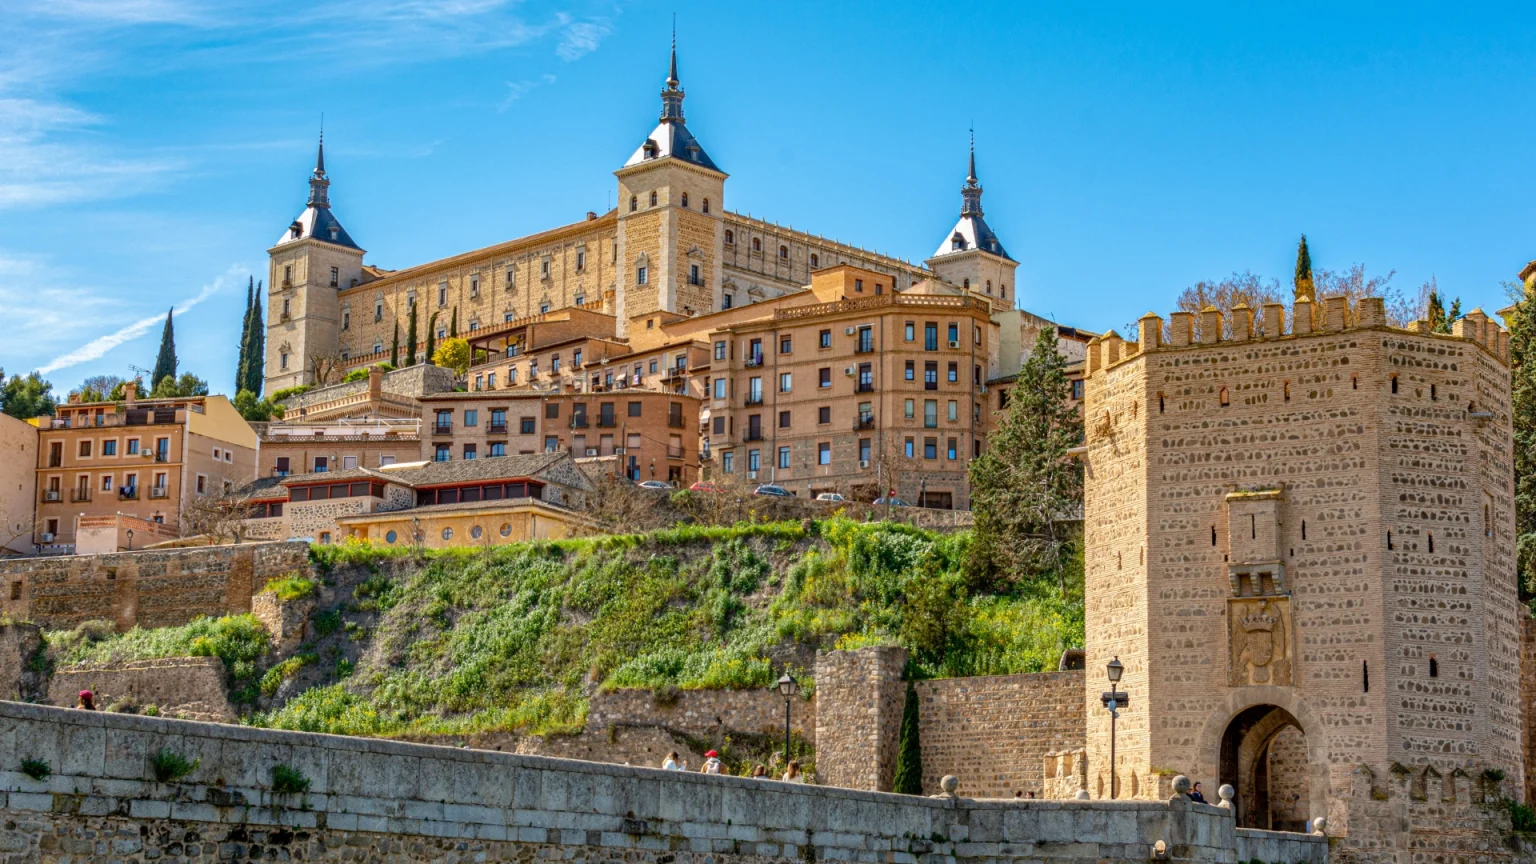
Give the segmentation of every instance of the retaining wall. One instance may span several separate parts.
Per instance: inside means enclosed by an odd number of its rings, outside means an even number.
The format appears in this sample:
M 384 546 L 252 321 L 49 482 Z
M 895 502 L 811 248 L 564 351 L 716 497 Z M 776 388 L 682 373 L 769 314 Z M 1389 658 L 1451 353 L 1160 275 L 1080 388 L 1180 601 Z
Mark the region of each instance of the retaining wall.
M 1321 835 L 1240 828 L 1236 830 L 1237 862 L 1250 862 L 1255 861 L 1291 864 L 1325 864 L 1328 859 L 1329 846 L 1327 838 Z
M 782 737 L 784 726 L 784 698 L 775 690 L 685 690 L 662 694 L 640 689 L 623 689 L 596 693 L 591 697 L 585 735 L 600 734 L 609 726 L 659 726 L 702 738 L 710 738 L 723 732 L 747 732 Z M 816 703 L 797 696 L 791 699 L 790 728 L 811 743 L 815 741 Z
M 698 864 L 834 861 L 880 864 L 1038 862 L 1146 862 L 1161 840 L 1171 861 L 1232 863 L 1236 858 L 1237 834 L 1226 810 L 1193 803 L 1000 801 L 913 797 L 477 751 L 0 703 L 0 849 L 7 862 L 285 860 L 390 862 L 584 860 Z M 153 780 L 149 756 L 166 749 L 198 762 L 193 772 L 171 783 Z M 304 794 L 273 792 L 271 779 L 278 764 L 298 769 L 311 785 Z M 54 773 L 42 782 L 17 771 L 22 758 L 47 760 Z
M 232 723 L 236 714 L 228 698 L 224 663 L 217 657 L 179 657 L 101 664 L 84 664 L 62 667 L 55 671 L 49 685 L 48 703 L 60 707 L 73 707 L 81 690 L 90 690 L 101 710 L 129 700 L 139 710 L 153 704 L 164 716 Z

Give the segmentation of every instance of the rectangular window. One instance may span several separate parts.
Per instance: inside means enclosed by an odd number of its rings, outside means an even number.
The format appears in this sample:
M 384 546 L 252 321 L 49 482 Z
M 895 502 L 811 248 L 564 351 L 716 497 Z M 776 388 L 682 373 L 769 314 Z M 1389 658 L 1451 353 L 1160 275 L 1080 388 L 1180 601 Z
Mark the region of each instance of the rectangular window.
M 579 348 L 575 350 L 574 348 L 572 362 L 574 367 L 581 367 L 583 364 L 583 350 Z
M 792 373 L 786 372 L 780 374 L 780 392 L 785 393 L 791 392 L 792 388 Z
M 466 460 L 473 460 L 477 458 L 477 445 L 474 443 L 467 443 L 463 445 L 463 458 Z
M 947 419 L 952 422 L 958 421 L 958 404 L 956 400 L 949 400 L 947 404 Z
M 958 364 L 955 362 L 949 362 L 947 365 L 947 379 L 949 383 L 958 383 Z
M 925 428 L 936 428 L 938 424 L 938 405 L 937 400 L 924 400 L 924 424 Z
M 556 353 L 552 355 L 550 363 L 550 369 L 551 373 L 558 373 L 560 370 L 560 355 Z
M 831 442 L 818 442 L 818 465 L 826 466 L 831 464 Z
M 948 325 L 948 340 L 953 346 L 958 346 L 958 324 L 954 323 Z
M 784 354 L 788 354 L 792 353 L 792 338 L 788 336 L 783 336 L 780 338 L 779 353 Z
M 909 398 L 904 401 L 904 415 L 905 419 L 914 419 L 915 415 L 915 400 Z
M 110 439 L 102 441 L 102 456 L 113 456 L 117 455 L 117 441 Z
M 559 419 L 559 402 L 550 402 L 545 405 L 545 419 Z
M 867 438 L 861 438 L 858 442 L 858 446 L 859 460 L 864 463 L 869 463 L 871 455 L 871 439 Z
M 915 361 L 907 360 L 905 363 L 905 371 L 904 373 L 906 381 L 915 381 Z
M 857 392 L 871 392 L 873 389 L 873 379 L 872 364 L 868 363 L 861 363 L 858 368 L 858 373 Z
M 544 440 L 544 449 L 546 453 L 554 453 L 558 451 L 558 436 L 546 436 Z
M 957 459 L 957 438 L 947 438 L 947 456 L 948 460 L 953 461 Z
M 637 418 L 642 416 L 642 407 L 643 403 L 638 401 L 632 401 L 627 404 L 627 416 Z
M 714 342 L 714 360 L 721 361 L 727 359 L 727 342 L 723 340 Z
M 818 370 L 818 387 L 823 388 L 831 388 L 832 372 L 831 368 L 822 368 Z
M 789 469 L 791 466 L 791 448 L 787 446 L 778 447 L 778 460 L 777 467 L 781 469 Z
M 536 420 L 532 417 L 522 417 L 520 420 L 519 430 L 521 434 L 534 434 Z
M 873 340 L 873 331 L 872 327 L 865 326 L 858 329 L 858 334 L 857 351 L 860 353 L 868 353 L 874 351 Z
M 440 283 L 438 289 L 438 305 L 442 307 L 447 305 L 447 297 L 448 291 L 446 283 Z
M 734 473 L 734 451 L 728 451 L 722 454 L 722 468 L 723 472 L 729 474 Z
M 713 434 L 717 435 L 721 435 L 725 434 L 725 418 L 723 417 L 717 416 L 712 418 Z
M 938 366 L 937 362 L 931 361 L 925 362 L 924 375 L 924 390 L 938 390 Z
M 915 341 L 915 322 L 909 321 L 904 324 L 904 340 L 908 342 Z
M 140 440 L 135 438 L 136 439 L 128 439 L 126 450 L 127 455 L 138 455 L 140 451 Z
M 760 451 L 756 449 L 748 450 L 748 463 L 747 470 L 751 472 L 756 472 L 760 470 Z
M 904 441 L 904 454 L 906 458 L 914 458 L 914 439 L 908 436 Z
M 829 424 L 831 421 L 831 410 L 830 406 L 822 406 L 818 408 L 818 424 Z
M 493 457 L 500 457 L 506 455 L 506 446 L 504 442 L 496 442 L 489 445 L 488 456 Z
M 790 428 L 791 424 L 791 412 L 786 410 L 779 412 L 779 428 Z
M 321 456 L 316 456 L 313 461 L 313 469 L 314 473 L 326 473 L 329 469 L 329 457 Z
M 474 427 L 478 425 L 478 411 L 475 409 L 466 409 L 464 412 L 464 426 L 469 427 Z
M 722 377 L 714 380 L 714 398 L 719 399 L 723 399 L 727 398 L 727 379 Z
M 89 458 L 92 454 L 92 446 L 93 442 L 89 440 L 80 440 L 78 454 L 80 457 Z
M 703 285 L 699 266 L 695 264 L 690 264 L 689 275 L 689 285 Z
M 358 466 L 358 457 L 354 455 L 344 455 L 342 458 L 342 470 L 357 468 Z
M 938 349 L 938 324 L 935 322 L 926 322 L 924 333 L 924 346 L 925 350 L 933 351 Z
M 763 398 L 762 391 L 762 378 L 755 376 L 749 379 L 749 385 L 748 404 L 756 404 L 761 403 Z
M 339 287 L 339 268 L 333 265 L 330 269 L 330 287 Z
M 648 284 L 648 268 L 644 266 L 639 266 L 636 271 L 636 283 L 639 285 L 643 285 Z
M 930 437 L 924 439 L 924 451 L 923 455 L 925 459 L 938 459 L 937 448 L 937 438 Z
M 829 329 L 824 329 L 819 332 L 818 348 L 827 349 L 832 348 L 832 331 Z
M 1083 399 L 1084 383 L 1083 379 L 1079 379 L 1071 381 L 1071 398 L 1079 401 Z

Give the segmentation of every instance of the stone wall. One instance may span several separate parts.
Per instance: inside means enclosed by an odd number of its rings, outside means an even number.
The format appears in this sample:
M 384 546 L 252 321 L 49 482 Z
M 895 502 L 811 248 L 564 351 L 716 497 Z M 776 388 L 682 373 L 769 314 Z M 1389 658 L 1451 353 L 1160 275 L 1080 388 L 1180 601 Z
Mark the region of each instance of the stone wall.
M 1238 862 L 1284 862 L 1288 864 L 1324 864 L 1328 861 L 1329 844 L 1326 836 L 1254 829 L 1238 828 L 1236 832 Z
M 960 781 L 960 791 L 968 797 L 1005 798 L 1031 792 L 1044 798 L 1043 766 L 1046 753 L 1084 747 L 1084 672 L 1078 671 L 946 679 L 917 682 L 924 793 L 937 793 L 941 777 L 954 774 Z
M 36 696 L 43 685 L 42 674 L 32 668 L 32 661 L 43 645 L 39 626 L 28 623 L 0 623 L 0 699 L 27 701 Z
M 1523 800 L 1528 804 L 1536 802 L 1536 729 L 1532 729 L 1536 722 L 1536 619 L 1528 615 L 1522 620 L 1521 705 L 1525 724 L 1523 728 L 1525 769 L 1524 776 Z
M 748 732 L 782 737 L 784 726 L 784 698 L 775 690 L 687 690 L 661 696 L 649 690 L 627 689 L 594 693 L 591 698 L 585 734 L 600 734 L 609 726 L 658 726 L 707 739 L 724 732 Z M 815 740 L 816 702 L 795 696 L 791 702 L 791 729 L 813 744 Z
M 907 657 L 904 649 L 883 647 L 849 651 L 818 653 L 816 672 L 818 708 L 816 718 L 817 768 L 819 783 L 855 789 L 886 791 L 892 788 L 905 693 L 902 675 Z
M 278 598 L 275 592 L 262 591 L 252 597 L 252 613 L 271 635 L 273 651 L 279 655 L 293 654 L 307 637 L 309 616 L 314 610 L 316 601 L 312 596 L 293 601 L 284 601 Z
M 1408 768 L 1394 762 L 1384 777 L 1376 775 L 1368 766 L 1358 766 L 1350 773 L 1350 786 L 1340 804 L 1349 816 L 1349 836 L 1335 849 L 1341 862 L 1389 862 L 1393 864 L 1411 864 L 1415 862 L 1478 862 L 1484 864 L 1533 860 L 1527 855 L 1516 855 L 1508 811 L 1499 800 L 1499 789 L 1458 769 L 1442 776 L 1433 766 Z
M 53 673 L 48 690 L 48 704 L 60 707 L 73 707 L 81 690 L 91 690 L 98 708 L 105 710 L 115 705 L 132 705 L 132 714 L 154 705 L 162 716 L 232 723 L 236 715 L 227 695 L 225 670 L 222 660 L 214 657 L 180 657 L 101 664 L 84 664 L 59 668 Z
M 586 860 L 697 864 L 840 861 L 868 864 L 1059 862 L 1146 862 L 1161 843 L 1170 862 L 1232 862 L 1238 845 L 1230 814 L 1213 806 L 1183 803 L 994 801 L 903 796 L 469 750 L 0 703 L 0 849 L 14 862 L 287 860 L 416 862 Z M 149 757 L 166 749 L 196 763 L 190 774 L 165 782 L 155 781 Z M 272 789 L 275 767 L 295 768 L 310 784 L 307 793 L 281 793 Z M 42 760 L 52 776 L 39 782 L 16 770 L 22 759 Z
M 21 586 L 0 595 L 0 612 L 14 619 L 32 621 L 51 628 L 68 628 L 88 620 L 112 620 L 120 630 L 179 625 L 203 615 L 215 616 L 250 612 L 252 594 L 273 577 L 297 569 L 308 569 L 308 545 L 303 543 L 259 543 L 97 555 L 0 560 L 0 584 Z

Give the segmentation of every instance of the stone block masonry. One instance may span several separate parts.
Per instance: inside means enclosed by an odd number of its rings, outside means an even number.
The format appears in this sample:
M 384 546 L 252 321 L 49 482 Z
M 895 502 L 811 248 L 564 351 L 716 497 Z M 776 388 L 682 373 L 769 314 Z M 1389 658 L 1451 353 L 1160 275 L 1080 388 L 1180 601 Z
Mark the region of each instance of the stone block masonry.
M 970 797 L 1007 798 L 1030 792 L 1044 798 L 1043 766 L 1047 752 L 1084 748 L 1084 672 L 1076 671 L 917 681 L 924 792 L 937 793 L 941 777 L 954 774 L 961 780 L 960 792 Z
M 887 791 L 892 788 L 905 693 L 902 675 L 908 657 L 904 649 L 889 647 L 819 653 L 816 666 L 818 708 L 816 718 L 817 770 L 820 783 L 848 788 Z
M 309 571 L 308 545 L 301 542 L 280 542 L 116 553 L 88 556 L 67 556 L 0 561 L 0 582 L 9 588 L 0 594 L 0 612 L 15 620 L 28 620 L 55 629 L 72 627 L 88 620 L 112 620 L 119 630 L 180 625 L 200 616 L 218 616 L 251 612 L 251 598 L 269 579 L 297 569 Z
M 226 673 L 223 662 L 216 657 L 179 657 L 105 664 L 85 664 L 60 668 L 54 672 L 48 688 L 48 704 L 60 707 L 73 707 L 81 690 L 91 690 L 99 707 L 104 709 L 125 703 L 135 706 L 134 712 L 153 704 L 162 716 L 231 723 L 236 716 L 225 686 Z
M 259 860 L 432 862 L 573 860 L 668 864 L 843 861 L 864 864 L 1007 864 L 1011 862 L 1146 862 L 1162 847 L 1165 861 L 1231 864 L 1239 847 L 1233 820 L 1223 808 L 1188 803 L 999 801 L 913 797 L 449 748 L 0 703 L 0 861 L 48 864 L 96 860 L 121 862 Z M 169 783 L 155 781 L 148 760 L 163 749 L 197 762 L 191 773 Z M 275 792 L 272 775 L 279 764 L 300 771 L 311 785 L 303 794 Z M 47 761 L 53 774 L 40 782 L 18 771 L 22 758 Z M 1321 853 L 1298 859 L 1322 863 Z
M 719 734 L 742 732 L 782 737 L 784 725 L 784 697 L 774 690 L 688 690 L 666 695 L 649 690 L 624 689 L 595 693 L 591 698 L 585 731 L 587 735 L 600 735 L 608 727 L 635 726 L 656 726 L 712 741 Z M 791 701 L 791 729 L 813 745 L 815 738 L 815 702 L 795 696 Z

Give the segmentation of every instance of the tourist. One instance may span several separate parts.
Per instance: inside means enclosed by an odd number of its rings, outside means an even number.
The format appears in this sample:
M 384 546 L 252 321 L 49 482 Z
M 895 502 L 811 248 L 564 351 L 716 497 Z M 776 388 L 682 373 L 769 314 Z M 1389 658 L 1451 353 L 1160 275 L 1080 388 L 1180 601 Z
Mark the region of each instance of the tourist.
M 686 762 L 679 762 L 679 755 L 676 751 L 672 751 L 667 756 L 662 766 L 662 770 L 675 771 L 686 771 Z
M 768 772 L 766 766 L 760 763 L 753 767 L 751 775 L 754 778 L 766 778 Z
M 788 769 L 783 776 L 783 781 L 787 782 L 805 784 L 805 779 L 800 770 L 801 766 L 799 760 L 793 760 L 788 763 Z
M 1192 791 L 1189 796 L 1192 801 L 1199 803 L 1208 803 L 1201 792 L 1201 783 L 1197 782 L 1193 785 Z
M 714 750 L 710 750 L 705 754 L 706 760 L 701 769 L 701 773 L 718 775 L 722 773 L 722 765 L 721 761 L 718 757 L 718 752 Z
M 84 710 L 95 710 L 94 700 L 94 696 L 92 692 L 88 690 L 81 690 L 78 695 L 76 708 Z

